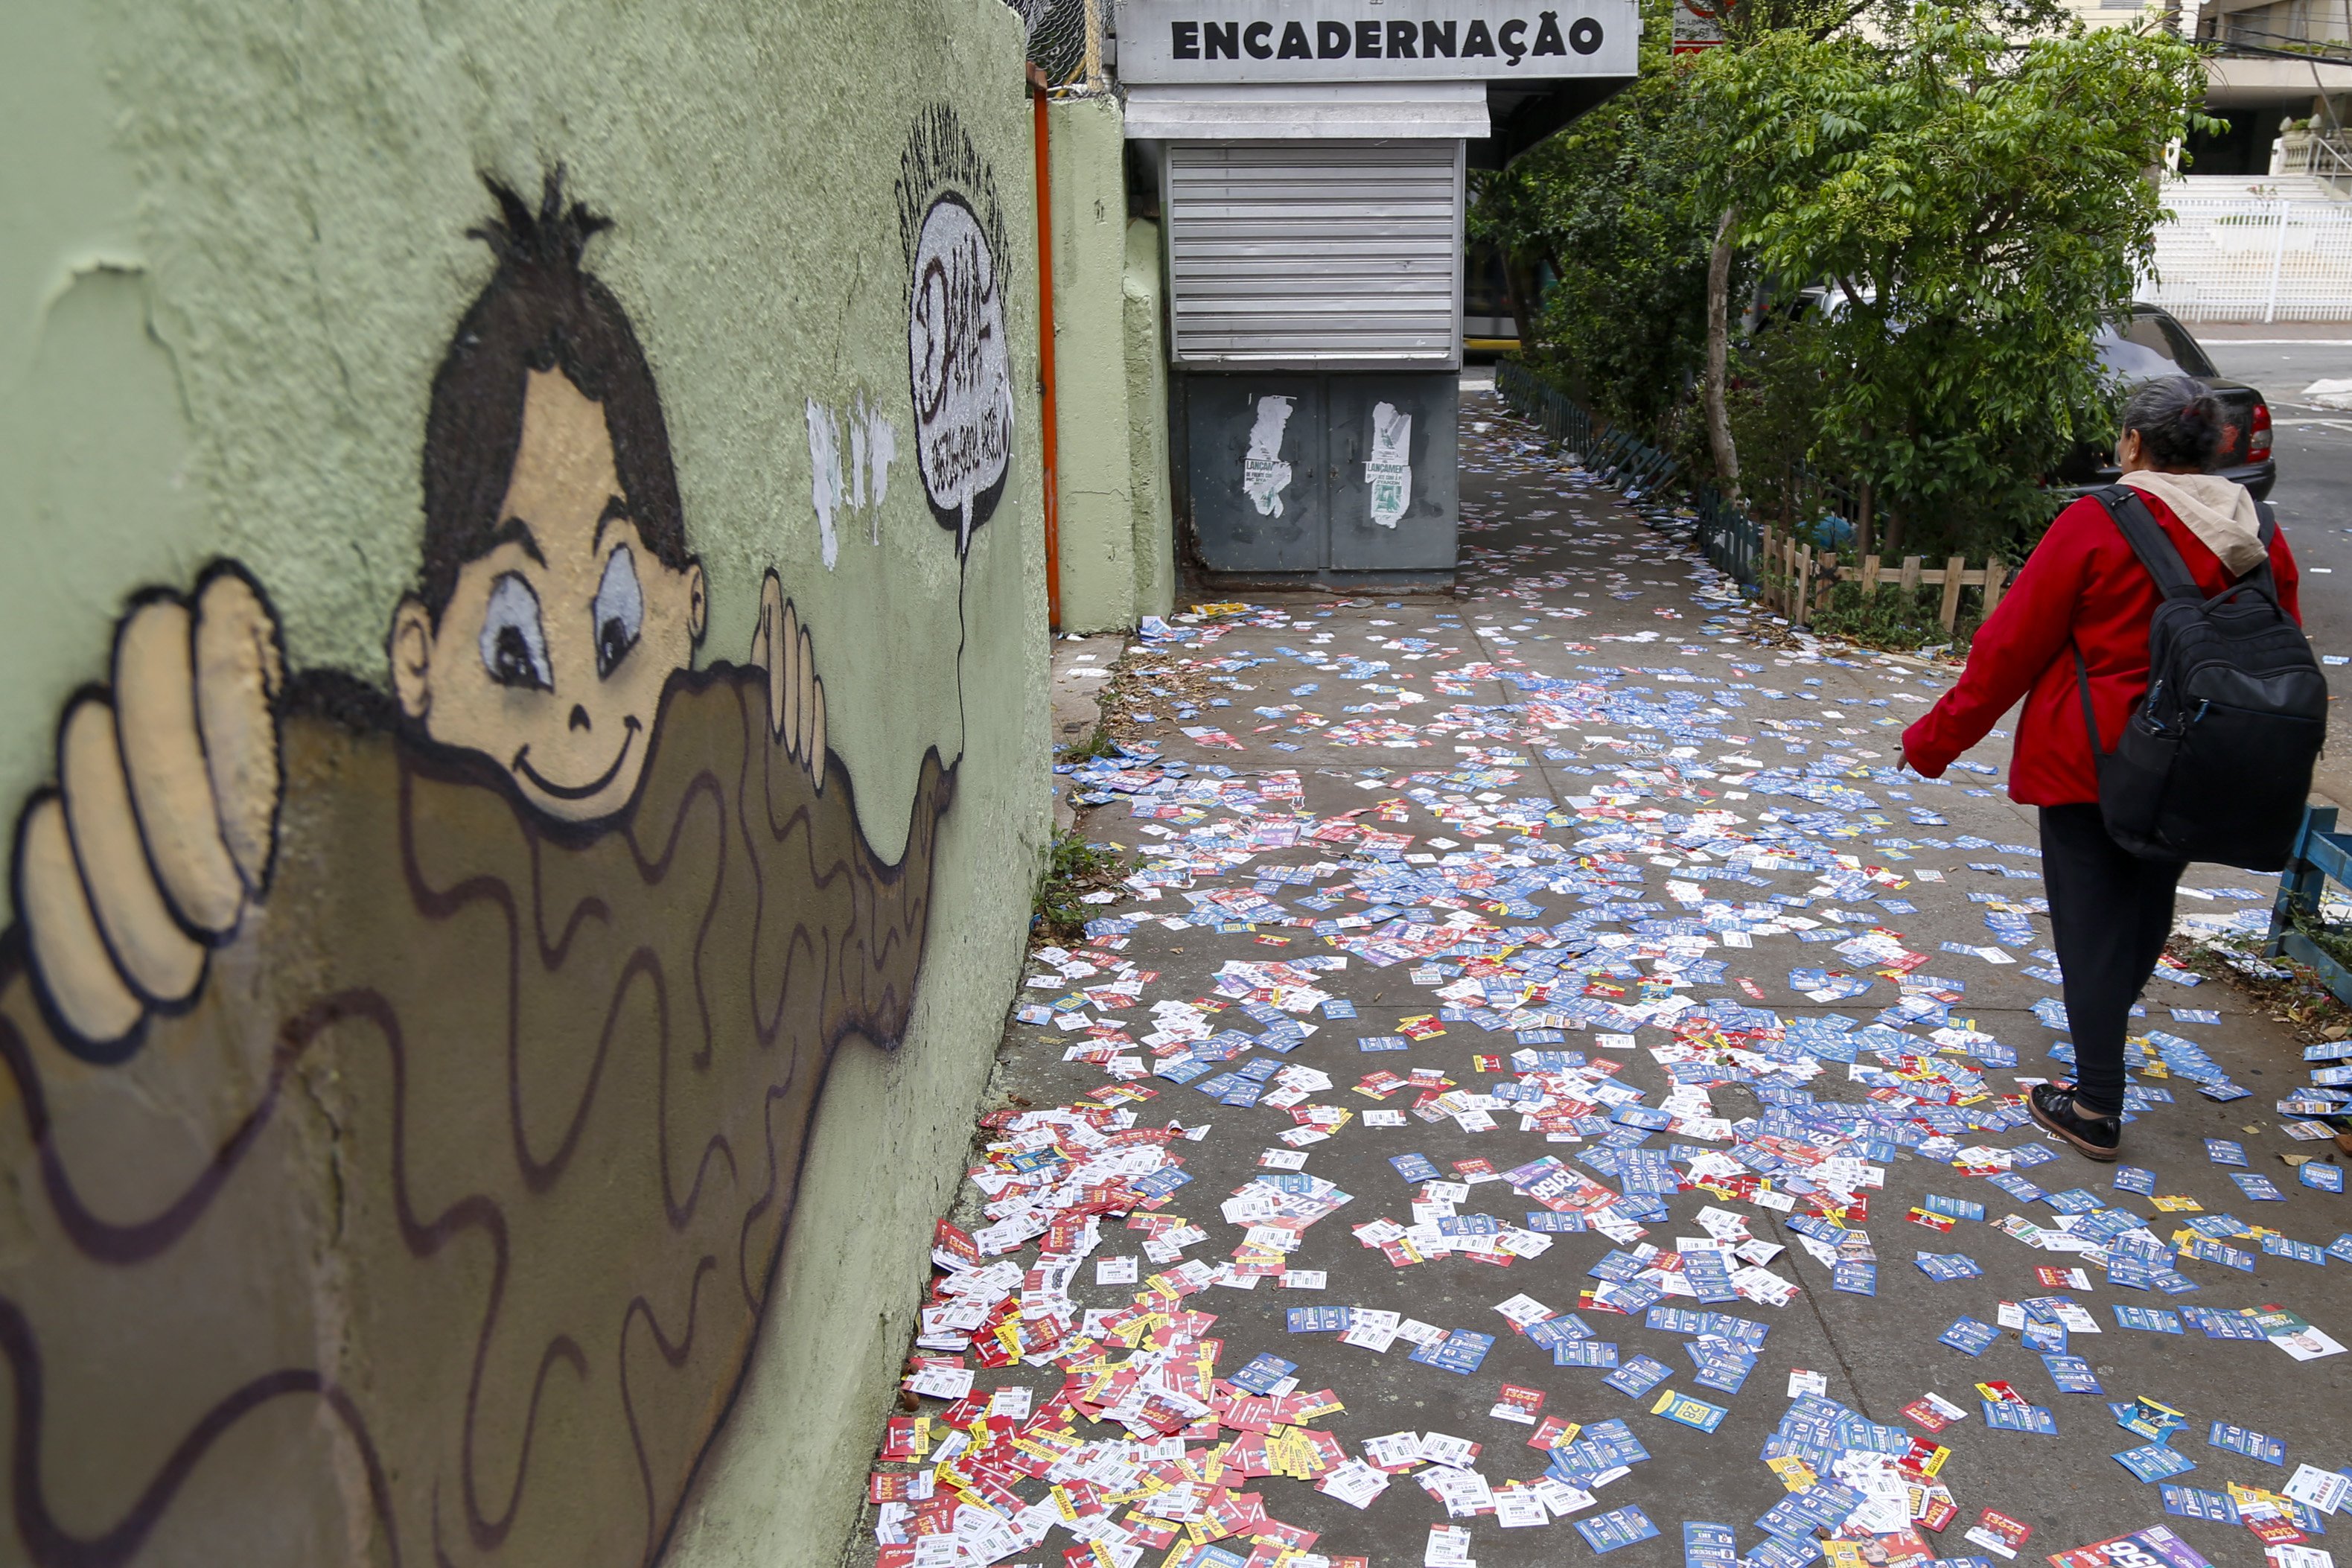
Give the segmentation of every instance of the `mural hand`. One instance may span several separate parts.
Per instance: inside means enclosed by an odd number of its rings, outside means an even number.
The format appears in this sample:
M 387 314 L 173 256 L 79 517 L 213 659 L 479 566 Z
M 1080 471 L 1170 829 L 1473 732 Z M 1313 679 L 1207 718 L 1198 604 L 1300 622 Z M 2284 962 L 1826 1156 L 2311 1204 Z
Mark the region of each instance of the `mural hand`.
M 58 786 L 37 796 L 19 821 L 15 889 L 37 982 L 57 1019 L 87 1042 L 108 1045 L 130 1036 L 151 1008 L 185 1002 L 202 983 L 209 947 L 227 939 L 268 885 L 281 790 L 276 707 L 285 677 L 277 622 L 257 586 L 235 567 L 210 571 L 191 598 L 167 593 L 143 596 L 117 626 L 110 689 L 76 697 L 59 724 Z
M 822 787 L 826 758 L 825 705 L 823 686 L 815 674 L 813 638 L 793 605 L 783 595 L 779 576 L 772 569 L 763 579 L 760 616 L 751 650 L 751 662 L 769 675 L 771 735 L 785 743 L 789 754 L 809 770 L 815 784 Z

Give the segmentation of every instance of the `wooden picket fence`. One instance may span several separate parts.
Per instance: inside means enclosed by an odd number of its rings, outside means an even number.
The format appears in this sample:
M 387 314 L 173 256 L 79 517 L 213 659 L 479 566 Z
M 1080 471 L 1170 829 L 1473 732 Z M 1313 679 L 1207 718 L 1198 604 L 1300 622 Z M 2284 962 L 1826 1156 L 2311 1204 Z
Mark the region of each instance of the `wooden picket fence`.
M 1981 619 L 1990 617 L 2015 574 L 1999 557 L 1990 558 L 1982 567 L 1969 568 L 1961 556 L 1949 557 L 1940 568 L 1927 568 L 1918 555 L 1894 561 L 1878 555 L 1846 563 L 1833 551 L 1817 550 L 1791 533 L 1767 525 L 1764 531 L 1760 579 L 1762 605 L 1797 624 L 1805 624 L 1828 605 L 1838 581 L 1858 582 L 1865 597 L 1888 587 L 1909 594 L 1923 586 L 1941 587 L 1939 621 L 1946 633 L 1954 632 L 1963 589 L 1977 588 L 1981 595 Z
M 1828 605 L 1838 581 L 1857 582 L 1865 596 L 1885 588 L 1940 587 L 1939 619 L 1947 635 L 1955 632 L 1963 591 L 1979 590 L 1983 618 L 1990 616 L 2017 571 L 1997 556 L 1972 569 L 1958 556 L 1929 568 L 1920 557 L 1870 557 L 1850 563 L 1802 542 L 1787 526 L 1793 516 L 1811 517 L 1824 522 L 1869 513 L 1867 495 L 1795 464 L 1784 487 L 1780 525 L 1759 522 L 1745 503 L 1726 498 L 1712 483 L 1684 475 L 1672 455 L 1606 425 L 1588 409 L 1514 362 L 1504 361 L 1496 366 L 1496 390 L 1513 408 L 1578 454 L 1587 468 L 1638 502 L 1651 502 L 1678 488 L 1686 488 L 1696 520 L 1696 539 L 1710 562 L 1758 593 L 1762 608 L 1801 625 Z M 1646 515 L 1671 518 L 1673 509 L 1642 505 Z

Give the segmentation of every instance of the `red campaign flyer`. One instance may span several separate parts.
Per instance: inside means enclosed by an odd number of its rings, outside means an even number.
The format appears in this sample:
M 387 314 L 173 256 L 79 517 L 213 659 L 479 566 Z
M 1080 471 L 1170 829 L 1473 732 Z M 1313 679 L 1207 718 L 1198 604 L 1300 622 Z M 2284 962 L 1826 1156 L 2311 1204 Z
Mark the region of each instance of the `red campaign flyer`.
M 1971 1542 L 1980 1545 L 2004 1558 L 2013 1559 L 2032 1533 L 2032 1527 L 1988 1507 L 1983 1510 L 1979 1521 L 1965 1533 L 1965 1538 Z
M 1507 1383 L 1501 1384 L 1497 1403 L 1491 1408 L 1490 1415 L 1534 1426 L 1546 1397 L 1544 1391 Z

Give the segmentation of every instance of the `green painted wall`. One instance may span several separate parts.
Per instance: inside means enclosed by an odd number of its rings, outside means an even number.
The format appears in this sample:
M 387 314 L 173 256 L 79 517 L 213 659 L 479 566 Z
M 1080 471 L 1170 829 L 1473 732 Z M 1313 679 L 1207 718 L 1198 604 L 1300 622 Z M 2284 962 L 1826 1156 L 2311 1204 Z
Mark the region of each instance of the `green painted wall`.
M 529 191 L 561 163 L 572 195 L 614 218 L 588 261 L 628 312 L 660 390 L 690 546 L 709 576 L 699 668 L 746 660 L 771 569 L 812 635 L 835 771 L 826 787 L 879 864 L 910 851 L 927 751 L 961 761 L 929 860 L 927 944 L 898 1048 L 846 1039 L 816 1110 L 773 1288 L 756 1309 L 748 1371 L 682 1401 L 714 1419 L 682 1503 L 646 1508 L 671 1563 L 833 1563 L 854 1516 L 922 1279 L 931 1218 L 944 1210 L 1018 967 L 1031 885 L 1048 826 L 1032 171 L 1020 18 L 998 0 L 870 0 L 858 5 L 512 0 L 299 7 L 246 0 L 60 0 L 0 12 L 0 796 L 11 812 L 56 775 L 55 731 L 70 694 L 107 677 L 114 627 L 135 590 L 189 587 L 208 561 L 238 561 L 268 595 L 290 669 L 386 686 L 386 626 L 419 570 L 421 444 L 430 383 L 460 314 L 490 276 L 484 171 Z M 350 780 L 409 754 L 289 720 L 279 888 L 215 955 L 194 1011 L 160 1022 L 128 1062 L 93 1068 L 35 1039 L 52 1108 L 93 1152 L 79 1173 L 111 1215 L 163 1202 L 255 1102 L 275 1106 L 269 1134 L 240 1173 L 271 1191 L 165 1269 L 171 1289 L 142 1308 L 132 1268 L 92 1271 L 90 1318 L 194 1369 L 173 1400 L 247 1350 L 308 1363 L 413 1434 L 415 1460 L 383 1478 L 406 1521 L 454 1478 L 436 1445 L 472 1416 L 427 1406 L 478 1342 L 471 1296 L 398 1343 L 368 1303 L 440 1288 L 421 1258 L 362 1254 L 353 1236 L 384 1213 L 382 1054 L 337 1036 L 291 1070 L 283 1100 L 261 1100 L 279 1016 L 316 984 L 403 956 L 350 951 L 383 818 Z M 924 495 L 908 355 L 908 273 L 897 190 L 918 112 L 947 102 L 1001 204 L 1013 452 L 1000 500 L 962 556 Z M 61 1234 L 31 1176 L 20 1085 L 0 1113 L 0 1301 L 41 1297 L 51 1368 L 43 1465 L 66 1529 L 92 1535 L 120 1520 L 183 1430 L 73 1331 Z M 392 1561 L 357 1452 L 290 1395 L 286 1415 L 242 1427 L 208 1457 L 154 1528 L 148 1560 Z M 552 1375 L 532 1461 L 500 1413 L 486 1492 L 529 1483 L 510 1534 L 448 1529 L 457 1562 L 598 1562 L 549 1542 L 635 1495 L 635 1458 L 583 1413 L 615 1396 L 609 1317 L 580 1324 L 589 1371 Z M 715 876 L 726 937 L 752 944 L 749 970 L 693 963 L 671 973 L 668 1019 L 759 1011 L 744 983 L 795 883 Z M 871 407 L 896 434 L 886 500 L 835 505 L 830 551 L 820 529 L 811 404 L 842 422 Z M 626 1291 L 640 1257 L 586 1230 L 533 1253 L 531 1289 Z M 423 1169 L 506 1137 L 503 1100 L 491 1089 L 406 1134 Z M 755 1166 L 758 1127 L 665 1153 L 673 1185 L 720 1194 Z M 1089 255 L 1108 269 L 1110 342 L 1121 330 L 1115 109 L 1107 213 Z M 615 1047 L 649 1106 L 701 1070 L 686 1045 L 654 1067 Z M 0 958 L 0 1026 L 42 1036 L 22 963 Z M 521 1232 L 581 1197 L 562 1183 L 515 1196 L 509 1223 Z M 488 1257 L 458 1243 L 434 1260 L 463 1291 L 484 1289 Z M 1125 437 L 1103 488 L 1131 533 Z M 656 1294 L 665 1332 L 717 1297 Z M 614 1563 L 637 1561 L 635 1526 L 590 1533 Z M 659 1205 L 610 1167 L 598 1202 Z M 1125 399 L 1119 355 L 1099 355 L 1107 407 Z M 431 1562 L 432 1544 L 411 1531 L 400 1560 Z M 28 1555 L 0 1526 L 0 1561 Z
M 1140 616 L 1166 613 L 1172 590 L 1172 530 L 1169 520 L 1166 477 L 1165 363 L 1160 336 L 1158 247 L 1133 245 L 1127 214 L 1120 106 L 1114 98 L 1101 95 L 1057 100 L 1050 109 L 1056 354 L 1061 627 L 1070 633 L 1132 629 Z
M 1162 245 L 1158 224 L 1136 218 L 1126 226 L 1123 274 L 1125 363 L 1129 422 L 1129 499 L 1136 567 L 1134 607 L 1139 616 L 1167 616 L 1174 606 L 1175 583 Z

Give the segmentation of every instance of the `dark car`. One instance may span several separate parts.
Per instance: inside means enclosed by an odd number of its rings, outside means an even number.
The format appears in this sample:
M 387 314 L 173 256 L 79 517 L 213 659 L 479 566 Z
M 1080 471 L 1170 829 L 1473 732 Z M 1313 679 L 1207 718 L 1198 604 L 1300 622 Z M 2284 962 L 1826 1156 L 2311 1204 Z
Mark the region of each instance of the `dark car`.
M 2163 309 L 2135 303 L 2127 317 L 2095 334 L 2094 351 L 2102 367 L 2126 393 L 2143 382 L 2181 374 L 2194 377 L 2216 395 L 2227 410 L 2225 437 L 2217 470 L 2249 489 L 2256 499 L 2266 499 L 2275 481 L 2271 414 L 2264 397 L 2254 388 L 2222 376 L 2186 327 Z M 2111 443 L 2081 443 L 2047 480 L 2054 490 L 2077 493 L 2116 481 L 2120 474 Z M 1845 306 L 1843 290 L 1815 285 L 1802 289 L 1774 310 L 1765 309 L 1760 292 L 1742 321 L 1746 332 L 1759 332 L 1777 321 L 1795 321 L 1817 313 L 1835 314 Z
M 2128 318 L 2101 331 L 2094 341 L 2101 365 L 2126 390 L 2158 377 L 2185 374 L 2199 380 L 2215 395 L 2226 410 L 2225 434 L 2217 470 L 2247 488 L 2257 499 L 2266 498 L 2275 481 L 2271 415 L 2263 395 L 2242 383 L 2222 377 L 2189 330 L 2165 310 L 2150 305 L 2134 305 Z M 2120 475 L 2111 446 L 2083 444 L 2063 464 L 2056 483 L 2064 489 L 2079 490 L 2115 482 Z

